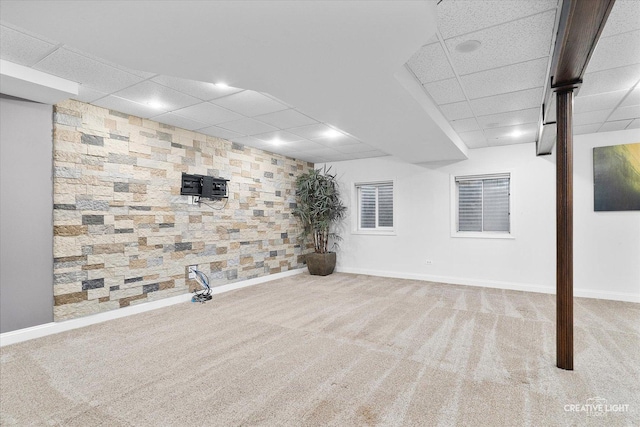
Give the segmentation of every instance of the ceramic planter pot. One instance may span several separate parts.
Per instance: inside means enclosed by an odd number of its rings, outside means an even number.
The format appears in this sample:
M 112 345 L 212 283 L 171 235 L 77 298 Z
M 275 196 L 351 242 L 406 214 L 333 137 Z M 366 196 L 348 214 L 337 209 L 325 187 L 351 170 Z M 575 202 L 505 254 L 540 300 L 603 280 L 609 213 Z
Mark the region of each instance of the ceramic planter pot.
M 333 273 L 336 263 L 336 252 L 329 252 L 324 254 L 318 253 L 310 253 L 305 255 L 305 257 L 308 268 L 310 274 L 313 275 L 325 276 Z

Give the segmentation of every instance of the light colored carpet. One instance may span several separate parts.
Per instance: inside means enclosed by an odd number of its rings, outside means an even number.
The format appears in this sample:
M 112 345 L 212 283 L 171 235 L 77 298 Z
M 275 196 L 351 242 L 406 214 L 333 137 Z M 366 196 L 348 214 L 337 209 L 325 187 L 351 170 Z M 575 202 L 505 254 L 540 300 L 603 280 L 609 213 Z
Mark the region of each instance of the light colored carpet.
M 1 425 L 132 426 L 305 426 L 309 425 L 472 426 L 640 425 L 640 304 L 576 298 L 575 305 L 575 372 L 555 368 L 555 296 L 344 274 L 316 278 L 304 274 L 219 295 L 206 304 L 186 303 L 2 348 L 1 354 L 0 405 Z M 569 412 L 566 405 L 585 405 L 604 398 L 608 409 L 629 407 L 625 412 Z

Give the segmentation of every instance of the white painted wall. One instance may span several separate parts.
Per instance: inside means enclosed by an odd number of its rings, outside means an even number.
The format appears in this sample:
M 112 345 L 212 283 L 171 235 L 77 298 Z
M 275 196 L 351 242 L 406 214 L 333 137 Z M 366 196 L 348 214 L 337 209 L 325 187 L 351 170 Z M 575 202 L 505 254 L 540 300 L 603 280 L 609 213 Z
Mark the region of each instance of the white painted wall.
M 452 283 L 547 292 L 555 292 L 555 156 L 536 157 L 533 143 L 471 150 L 468 160 L 442 166 L 429 168 L 405 163 L 393 158 L 383 158 L 329 163 L 340 179 L 345 201 L 350 209 L 350 216 L 342 225 L 341 235 L 344 239 L 338 251 L 338 270 L 387 276 L 421 279 Z M 640 129 L 575 137 L 574 177 L 574 283 L 575 295 L 640 302 L 640 212 L 593 212 L 593 146 L 640 142 Z M 451 236 L 451 176 L 506 172 L 512 172 L 512 224 L 514 239 L 457 238 Z M 396 234 L 391 236 L 354 234 L 355 216 L 353 186 L 355 182 L 395 180 L 395 214 Z M 427 259 L 433 260 L 432 266 L 425 263 Z

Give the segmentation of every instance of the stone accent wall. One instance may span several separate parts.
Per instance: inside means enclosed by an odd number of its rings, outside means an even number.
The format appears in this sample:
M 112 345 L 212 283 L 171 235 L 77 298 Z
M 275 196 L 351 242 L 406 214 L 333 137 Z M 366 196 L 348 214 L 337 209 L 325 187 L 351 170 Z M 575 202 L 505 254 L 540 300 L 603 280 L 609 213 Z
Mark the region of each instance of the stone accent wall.
M 299 232 L 297 221 L 290 213 L 295 201 L 294 185 L 297 176 L 313 167 L 310 163 L 303 162 L 189 131 L 75 101 L 66 101 L 54 107 L 54 320 L 59 321 L 190 292 L 198 285 L 187 277 L 187 266 L 195 264 L 208 275 L 214 286 L 302 267 L 302 251 L 296 239 Z M 208 206 L 188 205 L 188 197 L 179 195 L 182 173 L 209 175 L 230 179 L 228 204 L 221 210 L 214 210 Z M 214 207 L 220 207 L 223 203 L 215 202 Z

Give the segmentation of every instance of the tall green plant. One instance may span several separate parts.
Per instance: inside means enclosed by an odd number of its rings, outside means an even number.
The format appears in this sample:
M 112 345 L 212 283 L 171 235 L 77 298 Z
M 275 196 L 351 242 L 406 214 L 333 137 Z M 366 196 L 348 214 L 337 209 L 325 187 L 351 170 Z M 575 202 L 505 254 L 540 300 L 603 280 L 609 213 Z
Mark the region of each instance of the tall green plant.
M 313 239 L 315 253 L 327 253 L 329 237 L 337 240 L 341 238 L 335 233 L 330 231 L 331 224 L 344 217 L 346 209 L 340 198 L 339 190 L 335 175 L 329 173 L 330 169 L 324 168 L 324 170 L 318 169 L 313 170 L 298 177 L 296 181 L 296 200 L 297 204 L 292 213 L 302 222 L 302 231 L 300 235 L 303 241 L 310 235 Z

